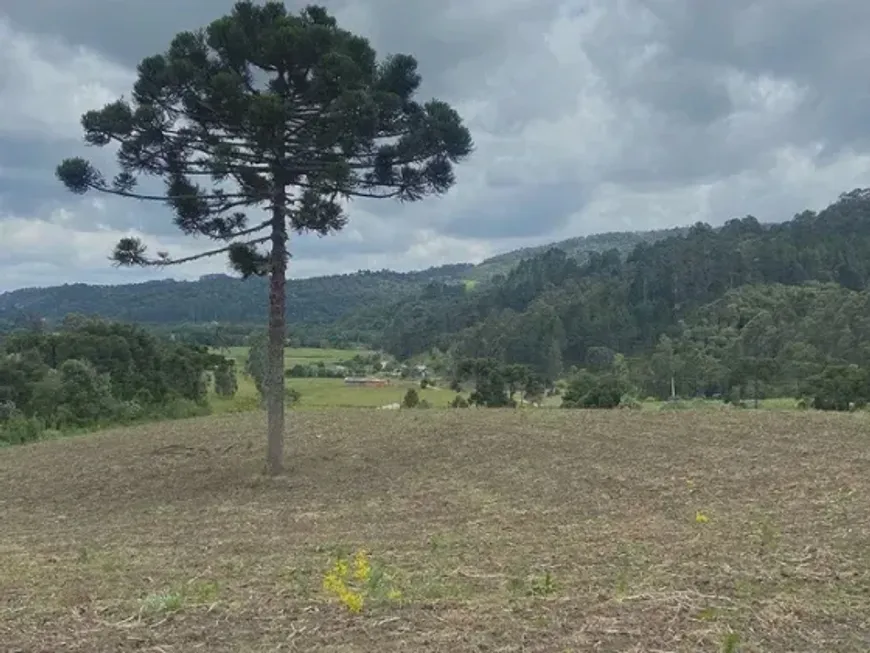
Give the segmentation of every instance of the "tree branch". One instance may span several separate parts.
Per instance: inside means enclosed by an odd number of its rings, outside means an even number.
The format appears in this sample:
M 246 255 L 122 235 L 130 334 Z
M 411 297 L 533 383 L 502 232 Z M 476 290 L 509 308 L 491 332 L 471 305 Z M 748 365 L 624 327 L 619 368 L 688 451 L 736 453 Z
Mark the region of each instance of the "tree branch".
M 387 186 L 383 184 L 376 184 L 381 187 L 390 187 L 395 189 L 388 192 L 379 193 L 356 190 L 352 190 L 349 188 L 341 188 L 329 187 L 328 190 L 333 196 L 338 195 L 349 197 L 368 198 L 375 199 L 384 199 L 396 197 L 402 193 L 405 189 L 400 185 Z M 320 185 L 307 183 L 300 180 L 293 183 L 296 187 L 317 190 L 321 190 L 324 188 Z
M 170 202 L 176 199 L 193 199 L 212 200 L 235 199 L 241 200 L 239 202 L 227 206 L 224 210 L 230 208 L 258 202 L 258 201 L 245 194 L 235 193 L 204 195 L 182 195 L 174 197 L 170 197 L 165 195 L 144 195 L 111 188 L 102 184 L 88 183 L 87 186 L 92 189 L 112 195 L 146 201 L 151 201 Z
M 268 219 L 255 226 L 242 230 L 236 232 L 221 238 L 225 240 L 238 238 L 252 234 L 262 230 L 270 226 L 271 224 L 271 219 Z
M 240 245 L 249 246 L 266 243 L 271 239 L 270 235 L 239 243 L 235 242 L 219 248 L 181 258 L 175 259 L 169 258 L 168 254 L 164 255 L 158 252 L 158 258 L 150 259 L 142 257 L 137 260 L 135 264 L 140 266 L 149 267 L 164 267 L 182 264 L 207 258 L 217 255 L 229 252 L 232 248 Z M 116 267 L 127 265 L 112 257 L 108 257 Z

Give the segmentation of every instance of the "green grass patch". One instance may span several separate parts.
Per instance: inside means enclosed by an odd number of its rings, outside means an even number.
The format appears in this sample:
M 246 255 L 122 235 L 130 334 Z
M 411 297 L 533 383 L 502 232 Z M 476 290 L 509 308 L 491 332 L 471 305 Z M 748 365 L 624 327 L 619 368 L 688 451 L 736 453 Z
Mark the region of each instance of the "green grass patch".
M 432 388 L 420 389 L 418 382 L 395 380 L 387 387 L 363 387 L 346 385 L 342 379 L 326 378 L 290 378 L 285 380 L 287 385 L 301 392 L 301 398 L 294 408 L 299 409 L 314 409 L 343 407 L 354 408 L 376 408 L 400 402 L 409 388 L 416 388 L 421 399 L 425 399 L 434 407 L 446 407 L 456 394 L 448 389 Z M 243 373 L 238 377 L 239 387 L 236 395 L 230 400 L 211 394 L 210 401 L 214 413 L 219 414 L 244 412 L 258 409 L 260 404 L 256 388 L 251 378 Z
M 306 365 L 315 365 L 321 362 L 325 364 L 335 364 L 352 358 L 357 355 L 367 355 L 373 353 L 369 350 L 362 349 L 314 348 L 286 348 L 284 353 L 285 363 L 285 369 L 299 364 Z M 243 368 L 248 356 L 249 346 L 235 346 L 226 348 L 216 349 L 216 351 L 236 361 L 239 369 Z

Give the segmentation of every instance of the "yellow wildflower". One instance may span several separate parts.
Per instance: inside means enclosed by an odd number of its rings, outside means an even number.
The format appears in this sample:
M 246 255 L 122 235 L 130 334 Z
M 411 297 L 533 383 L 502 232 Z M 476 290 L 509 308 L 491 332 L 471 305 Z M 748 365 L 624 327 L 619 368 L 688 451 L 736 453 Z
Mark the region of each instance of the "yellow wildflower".
M 365 583 L 370 579 L 371 573 L 371 566 L 365 551 L 361 550 L 356 555 L 354 561 L 354 576 L 357 581 Z
M 340 595 L 340 599 L 351 612 L 357 613 L 361 611 L 363 606 L 363 595 L 347 590 Z
M 372 564 L 366 551 L 360 549 L 351 557 L 343 557 L 336 560 L 331 568 L 323 577 L 323 589 L 329 594 L 333 595 L 341 605 L 345 606 L 350 612 L 357 613 L 362 611 L 365 603 L 373 596 L 376 601 L 384 597 L 381 581 L 384 577 L 378 576 L 378 582 L 373 582 L 374 578 Z M 402 597 L 401 591 L 390 587 L 386 594 L 387 601 L 399 601 Z

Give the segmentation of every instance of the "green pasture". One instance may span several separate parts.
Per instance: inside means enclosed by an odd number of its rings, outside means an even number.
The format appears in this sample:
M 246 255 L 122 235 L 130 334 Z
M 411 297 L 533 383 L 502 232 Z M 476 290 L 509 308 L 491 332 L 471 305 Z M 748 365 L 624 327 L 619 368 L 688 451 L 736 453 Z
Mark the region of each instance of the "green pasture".
M 456 394 L 448 389 L 434 388 L 420 389 L 419 384 L 411 381 L 394 380 L 388 387 L 362 387 L 345 385 L 343 379 L 323 378 L 288 378 L 286 382 L 288 387 L 296 388 L 302 395 L 295 409 L 312 409 L 346 407 L 366 407 L 375 408 L 400 402 L 409 388 L 416 388 L 421 399 L 426 399 L 434 407 L 444 407 Z M 227 399 L 212 395 L 210 400 L 214 413 L 232 413 L 258 409 L 259 399 L 253 381 L 246 374 L 238 374 L 239 389 L 235 397 Z
M 309 365 L 315 365 L 320 362 L 327 364 L 335 364 L 341 361 L 350 359 L 357 355 L 366 355 L 373 352 L 364 349 L 310 348 L 285 348 L 285 367 L 291 367 L 298 364 Z M 245 346 L 222 348 L 216 351 L 236 361 L 239 369 L 243 369 L 248 355 L 249 347 Z
M 419 382 L 396 379 L 387 387 L 369 387 L 347 386 L 341 378 L 287 378 L 286 382 L 288 387 L 296 388 L 302 395 L 295 408 L 300 409 L 346 407 L 370 407 L 375 408 L 395 403 L 400 403 L 409 388 L 416 388 L 421 399 L 426 399 L 435 407 L 444 407 L 456 394 L 446 389 L 436 388 L 419 389 Z M 231 347 L 219 350 L 222 354 L 237 361 L 239 389 L 235 397 L 226 399 L 211 394 L 210 401 L 215 413 L 229 413 L 249 411 L 259 408 L 259 399 L 253 380 L 243 372 L 249 347 Z M 285 353 L 285 369 L 298 364 L 311 365 L 319 363 L 333 364 L 350 359 L 357 355 L 365 355 L 372 352 L 360 349 L 286 348 Z

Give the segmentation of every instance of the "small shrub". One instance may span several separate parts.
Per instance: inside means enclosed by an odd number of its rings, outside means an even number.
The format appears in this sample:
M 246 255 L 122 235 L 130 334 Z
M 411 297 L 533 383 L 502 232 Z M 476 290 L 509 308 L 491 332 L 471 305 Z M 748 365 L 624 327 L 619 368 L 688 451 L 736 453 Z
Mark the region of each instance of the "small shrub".
M 234 364 L 220 365 L 214 372 L 214 383 L 215 393 L 219 396 L 225 398 L 230 398 L 234 396 L 238 390 L 238 382 Z
M 418 410 L 419 409 L 426 409 L 431 408 L 431 405 L 429 401 L 425 399 L 421 399 L 417 405 Z
M 151 392 L 144 388 L 137 390 L 133 400 L 143 407 L 150 406 L 155 403 L 155 399 Z
M 539 576 L 525 577 L 513 577 L 508 580 L 508 590 L 513 594 L 523 596 L 535 596 L 540 597 L 553 595 L 556 591 L 555 583 L 551 573 L 548 571 Z
M 264 396 L 267 374 L 267 366 L 268 334 L 264 331 L 256 334 L 251 339 L 248 355 L 245 365 L 245 371 L 252 379 L 261 397 Z
M 302 395 L 300 391 L 295 388 L 291 387 L 285 387 L 285 401 L 288 405 L 292 405 L 296 404 L 300 400 Z
M 16 416 L 20 414 L 16 406 L 15 402 L 8 400 L 0 401 L 0 424 L 4 424 Z
M 740 649 L 740 638 L 738 634 L 734 632 L 730 632 L 724 637 L 721 649 L 723 653 L 739 653 Z
M 537 596 L 545 596 L 552 595 L 556 590 L 554 582 L 551 574 L 548 570 L 543 576 L 539 577 L 533 578 L 530 587 L 530 594 Z
M 724 398 L 724 402 L 730 404 L 734 405 L 739 407 L 743 405 L 743 401 L 742 394 L 741 390 L 739 386 L 735 386 L 730 389 Z
M 415 408 L 419 406 L 420 400 L 418 392 L 415 388 L 409 388 L 406 393 L 402 401 L 401 406 L 403 408 Z
M 641 402 L 637 398 L 630 394 L 624 394 L 620 400 L 619 407 L 632 410 L 639 410 L 643 407 Z
M 110 375 L 103 373 L 99 373 L 90 361 L 77 359 L 67 359 L 59 366 L 57 374 L 46 377 L 45 381 L 51 381 L 49 388 L 54 388 L 53 393 L 56 397 L 52 412 L 56 418 L 56 426 L 82 427 L 95 425 L 113 417 L 117 403 L 112 394 Z M 49 403 L 44 396 L 42 402 L 47 408 Z
M 595 375 L 585 370 L 580 372 L 570 382 L 567 390 L 562 396 L 562 408 L 597 408 L 608 409 L 618 407 L 627 390 L 624 384 L 614 374 Z
M 39 440 L 43 436 L 45 429 L 45 425 L 42 420 L 35 417 L 27 417 L 20 415 L 15 415 L 0 427 L 0 442 L 7 444 L 22 444 Z
M 769 518 L 765 518 L 759 525 L 759 542 L 761 551 L 769 551 L 775 549 L 780 538 L 780 533 L 775 523 L 772 522 Z
M 194 604 L 202 605 L 206 605 L 215 603 L 219 594 L 219 587 L 216 581 L 199 581 L 191 582 L 185 589 L 184 596 L 192 600 Z
M 469 408 L 469 402 L 461 395 L 457 394 L 454 398 L 448 405 L 452 408 Z
M 148 595 L 142 602 L 142 612 L 152 614 L 165 614 L 178 612 L 182 609 L 184 602 L 181 592 L 169 591 L 161 593 Z
M 156 615 L 162 615 L 176 613 L 187 607 L 193 607 L 214 604 L 218 598 L 219 590 L 218 584 L 213 581 L 191 581 L 185 584 L 176 586 L 159 593 L 150 594 L 142 600 L 140 611 L 145 614 Z
M 134 400 L 118 402 L 115 407 L 115 418 L 118 422 L 127 423 L 135 421 L 143 417 L 145 412 L 141 404 Z
M 304 378 L 316 376 L 316 371 L 308 366 L 300 364 L 297 364 L 285 371 L 285 376 L 289 378 Z
M 41 440 L 45 440 L 56 439 L 61 437 L 65 434 L 63 432 L 57 429 L 50 428 L 46 428 L 41 434 L 39 438 Z

